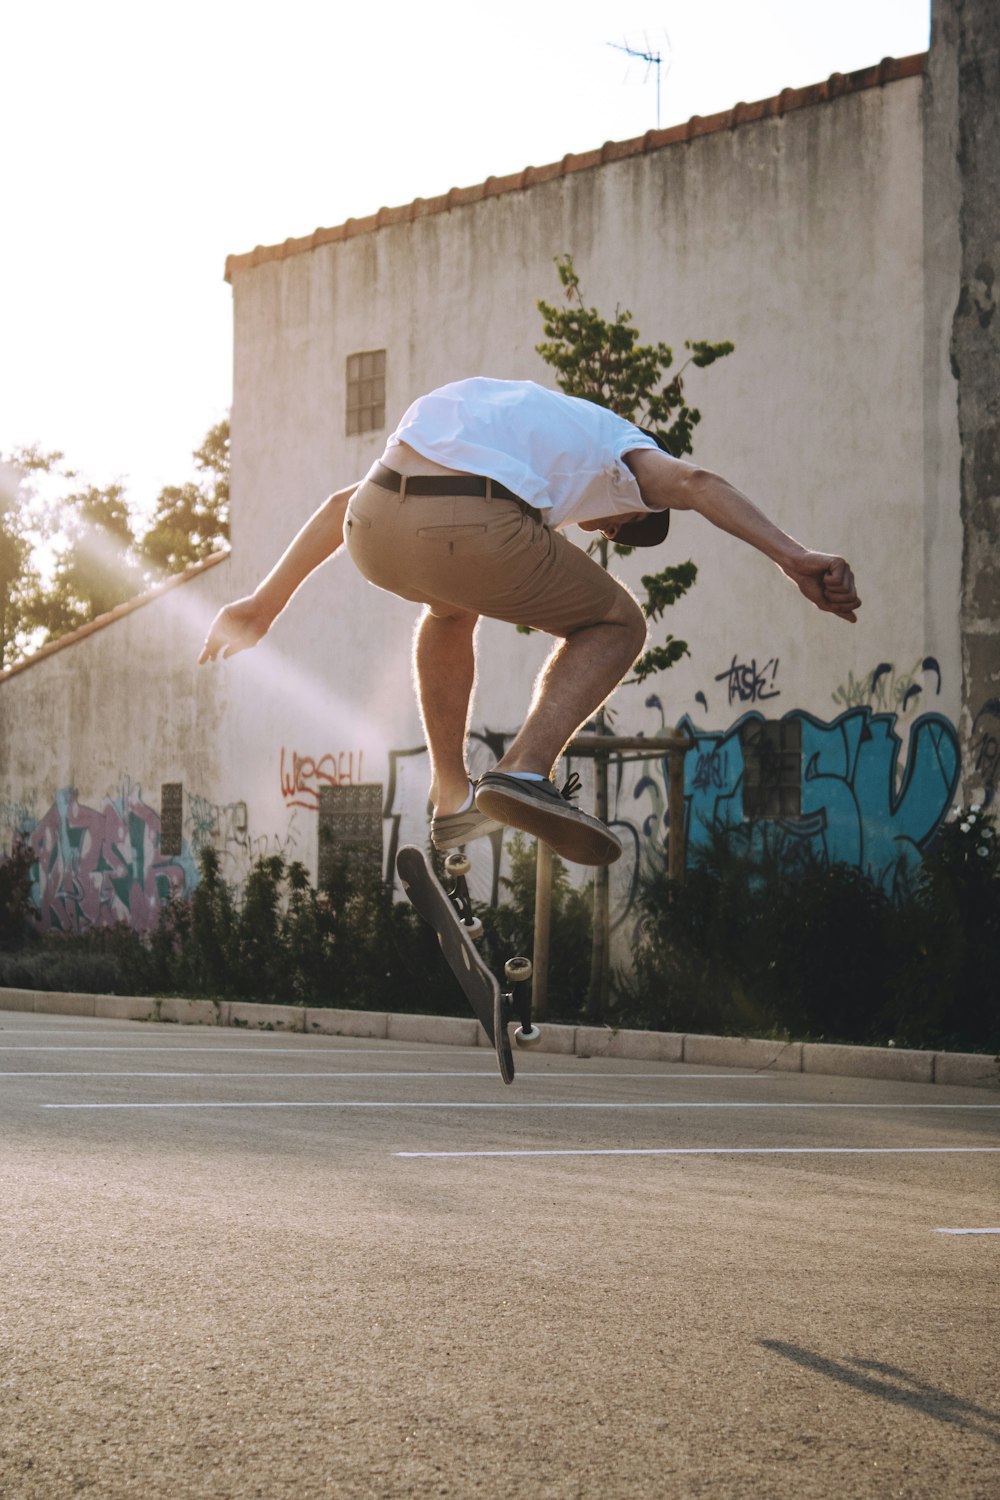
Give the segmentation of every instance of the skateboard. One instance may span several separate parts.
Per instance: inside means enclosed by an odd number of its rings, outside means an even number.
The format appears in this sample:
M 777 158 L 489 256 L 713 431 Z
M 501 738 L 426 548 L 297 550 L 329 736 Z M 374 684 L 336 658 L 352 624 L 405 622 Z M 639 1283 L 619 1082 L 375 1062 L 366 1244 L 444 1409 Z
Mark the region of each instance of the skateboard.
M 434 930 L 444 956 L 496 1052 L 501 1079 L 508 1085 L 516 1074 L 507 1026 L 516 1019 L 520 1022 L 514 1034 L 517 1045 L 528 1048 L 541 1040 L 541 1031 L 532 1024 L 530 990 L 531 962 L 520 956 L 507 961 L 504 971 L 506 989 L 502 989 L 476 947 L 483 935 L 482 923 L 474 914 L 466 880 L 471 863 L 465 852 L 453 852 L 445 858 L 446 886 L 440 883 L 422 849 L 409 845 L 399 848 L 395 865 L 405 893 L 414 909 Z

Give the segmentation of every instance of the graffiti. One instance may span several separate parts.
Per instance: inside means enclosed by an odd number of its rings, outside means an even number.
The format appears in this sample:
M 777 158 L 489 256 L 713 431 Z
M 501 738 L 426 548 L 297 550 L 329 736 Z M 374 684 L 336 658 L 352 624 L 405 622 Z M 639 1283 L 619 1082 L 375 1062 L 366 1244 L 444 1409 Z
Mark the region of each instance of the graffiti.
M 290 765 L 286 767 L 286 749 L 281 747 L 279 775 L 282 796 L 287 806 L 303 808 L 318 813 L 320 789 L 324 786 L 353 785 L 363 781 L 363 751 L 357 751 L 357 772 L 355 776 L 355 752 L 328 753 L 317 759 L 291 752 Z
M 238 900 L 241 888 L 256 862 L 271 855 L 278 855 L 287 862 L 298 844 L 295 822 L 296 813 L 292 813 L 284 836 L 251 835 L 247 803 L 241 800 L 226 804 L 214 803 L 197 793 L 188 797 L 186 825 L 192 851 L 196 860 L 206 846 L 214 848 L 219 855 L 222 873 L 227 882 L 235 888 Z
M 28 800 L 18 800 L 0 799 L 0 828 L 3 832 L 0 842 L 0 860 L 10 857 L 15 843 L 30 833 L 36 822 L 34 809 L 37 803 L 36 794 L 30 793 Z
M 905 769 L 900 766 L 902 743 L 895 730 L 896 714 L 878 714 L 868 707 L 851 709 L 827 724 L 800 710 L 784 718 L 800 722 L 802 755 L 801 818 L 775 821 L 789 839 L 820 859 L 852 865 L 889 890 L 904 870 L 913 868 L 949 809 L 959 776 L 959 749 L 956 731 L 947 718 L 925 713 L 911 724 Z M 696 749 L 686 758 L 686 830 L 692 846 L 707 842 L 710 828 L 743 824 L 744 725 L 761 717 L 751 712 L 721 734 L 700 733 L 686 717 L 681 726 L 696 740 Z M 705 756 L 726 756 L 726 777 L 706 778 L 699 770 Z
M 933 674 L 935 681 L 935 697 L 941 692 L 941 671 L 937 659 L 927 655 L 908 672 L 897 672 L 892 662 L 881 662 L 871 672 L 859 679 L 849 670 L 847 681 L 839 686 L 832 695 L 833 701 L 847 708 L 867 706 L 881 712 L 909 711 L 923 691 L 925 684 L 917 679 Z
M 41 930 L 75 933 L 125 922 L 141 933 L 154 928 L 170 895 L 185 895 L 197 882 L 196 870 L 189 851 L 169 858 L 160 855 L 160 815 L 143 802 L 139 787 L 126 787 L 118 798 L 106 797 L 99 810 L 81 803 L 74 787 L 60 790 L 47 814 L 31 828 L 29 844 L 35 859 L 32 896 Z
M 721 788 L 728 783 L 728 754 L 716 747 L 706 752 L 691 752 L 696 756 L 691 781 L 692 787 L 697 791 L 704 791 L 712 787 Z
M 995 798 L 1000 770 L 1000 699 L 990 699 L 982 706 L 973 722 L 970 747 L 970 757 L 972 768 L 982 788 L 982 801 L 985 806 L 991 806 Z
M 756 658 L 744 663 L 734 654 L 729 668 L 714 677 L 715 682 L 726 681 L 729 706 L 736 701 L 743 703 L 754 703 L 772 699 L 780 695 L 780 689 L 774 685 L 779 665 L 779 657 L 771 658 L 758 669 Z

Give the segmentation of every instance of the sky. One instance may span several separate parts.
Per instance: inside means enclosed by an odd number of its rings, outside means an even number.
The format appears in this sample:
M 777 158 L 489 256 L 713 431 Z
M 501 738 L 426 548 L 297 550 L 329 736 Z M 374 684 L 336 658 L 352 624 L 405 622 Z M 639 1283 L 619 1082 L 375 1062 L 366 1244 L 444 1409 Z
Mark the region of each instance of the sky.
M 224 279 L 225 257 L 401 204 L 642 134 L 657 124 L 657 75 L 663 127 L 755 100 L 928 47 L 930 0 L 502 0 L 424 0 L 424 4 L 322 0 L 176 0 L 168 7 L 107 0 L 9 0 L 0 19 L 0 452 L 31 444 L 62 451 L 73 468 L 95 485 L 123 482 L 138 517 L 148 516 L 162 487 L 196 477 L 191 454 L 209 428 L 226 414 L 231 396 L 232 294 Z M 622 48 L 661 55 L 660 68 L 629 56 Z

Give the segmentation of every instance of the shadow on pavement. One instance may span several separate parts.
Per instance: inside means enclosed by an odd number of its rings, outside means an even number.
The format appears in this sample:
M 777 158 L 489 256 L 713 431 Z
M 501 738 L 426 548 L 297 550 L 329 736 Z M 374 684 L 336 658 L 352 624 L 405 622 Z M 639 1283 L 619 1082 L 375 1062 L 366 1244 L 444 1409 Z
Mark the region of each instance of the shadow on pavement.
M 907 1371 L 883 1362 L 857 1358 L 841 1363 L 790 1343 L 768 1339 L 759 1341 L 760 1346 L 817 1373 L 851 1387 L 864 1395 L 875 1396 L 893 1404 L 904 1406 L 981 1436 L 1000 1447 L 1000 1413 L 974 1404 L 932 1385 Z

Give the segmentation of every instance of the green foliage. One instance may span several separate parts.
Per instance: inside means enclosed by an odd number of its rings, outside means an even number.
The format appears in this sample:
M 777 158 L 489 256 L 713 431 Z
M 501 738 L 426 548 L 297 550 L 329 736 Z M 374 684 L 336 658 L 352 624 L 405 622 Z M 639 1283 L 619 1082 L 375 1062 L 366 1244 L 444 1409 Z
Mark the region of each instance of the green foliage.
M 230 436 L 228 419 L 211 429 L 193 456 L 196 465 L 206 477 L 200 481 L 166 487 L 160 492 L 150 525 L 141 542 L 142 556 L 147 565 L 159 574 L 175 574 L 223 549 L 229 541 Z
M 37 624 L 37 608 L 41 579 L 34 557 L 40 521 L 33 490 L 25 477 L 34 470 L 43 469 L 61 459 L 61 454 L 43 454 L 33 447 L 0 457 L 0 670 L 12 664 L 25 653 Z
M 443 960 L 434 934 L 405 901 L 397 901 L 377 869 L 346 861 L 334 867 L 320 891 L 311 886 L 304 866 L 271 855 L 256 862 L 239 905 L 221 877 L 217 852 L 207 847 L 200 856 L 201 881 L 191 897 L 170 900 L 155 931 L 143 937 L 124 925 L 77 936 L 48 936 L 10 955 L 0 953 L 0 985 L 110 993 L 181 996 L 465 1016 L 470 1013 L 464 994 Z M 550 1015 L 575 1018 L 586 983 L 586 952 L 590 926 L 588 896 L 572 887 L 563 864 L 554 862 Z M 512 904 L 480 909 L 498 973 L 506 957 L 532 951 L 535 850 L 518 834 L 511 846 L 511 875 L 503 883 Z M 31 862 L 0 867 L 0 903 L 7 882 L 25 893 Z M 18 926 L 12 922 L 10 947 L 18 947 Z
M 615 1014 L 619 1023 L 673 1030 L 979 1050 L 1000 1049 L 1000 1000 L 996 956 L 1000 949 L 1000 860 L 994 826 L 982 812 L 966 811 L 942 831 L 914 884 L 900 880 L 894 901 L 857 869 L 803 857 L 790 840 L 766 827 L 755 839 L 750 825 L 715 831 L 707 847 L 695 850 L 685 883 L 673 883 L 660 867 L 641 882 L 642 933 L 633 977 L 619 982 Z
M 136 552 L 136 543 L 125 493 L 121 485 L 113 484 L 102 490 L 92 485 L 68 495 L 62 502 L 56 565 L 51 585 L 40 593 L 36 607 L 37 622 L 46 629 L 46 638 L 51 641 L 106 613 L 135 596 L 142 588 L 143 576 Z
M 703 369 L 734 350 L 731 342 L 685 341 L 692 358 L 665 384 L 662 378 L 673 363 L 673 351 L 666 343 L 641 344 L 630 310 L 618 308 L 612 321 L 603 318 L 595 307 L 585 307 L 578 275 L 569 254 L 556 259 L 557 272 L 566 294 L 566 307 L 556 307 L 541 300 L 536 304 L 543 317 L 543 328 L 547 341 L 536 346 L 537 353 L 560 374 L 557 383 L 566 394 L 589 400 L 661 435 L 675 457 L 692 451 L 692 431 L 701 419 L 701 413 L 685 401 L 683 375 L 688 363 Z
M 139 594 L 154 578 L 183 570 L 223 548 L 228 542 L 229 462 L 229 422 L 221 421 L 208 432 L 192 458 L 202 477 L 181 486 L 167 486 L 161 493 L 146 534 L 138 537 L 130 504 L 122 485 L 97 486 L 81 481 L 77 474 L 63 465 L 63 454 L 26 447 L 0 457 L 0 668 L 11 665 L 43 641 L 53 641 Z
M 641 928 L 633 975 L 617 977 L 611 1023 L 671 1030 L 994 1052 L 1000 1049 L 1000 845 L 994 819 L 981 808 L 968 808 L 942 829 L 915 882 L 899 881 L 894 900 L 855 869 L 805 857 L 780 833 L 743 826 L 715 832 L 708 846 L 695 851 L 685 883 L 670 882 L 662 866 L 640 879 Z M 81 992 L 195 996 L 348 1008 L 468 1015 L 468 1005 L 442 959 L 433 933 L 372 869 L 343 864 L 317 892 L 302 865 L 271 857 L 257 861 L 239 909 L 211 848 L 202 852 L 200 885 L 190 898 L 170 901 L 155 932 L 142 938 L 126 926 L 40 940 L 29 928 L 31 852 L 22 848 L 0 866 L 0 985 Z M 561 861 L 554 861 L 548 1016 L 554 1020 L 579 1020 L 589 978 L 590 892 L 574 888 Z M 517 833 L 507 846 L 511 864 L 499 908 L 479 907 L 494 960 L 532 951 L 536 846 Z
M 31 877 L 34 855 L 26 843 L 17 840 L 10 856 L 0 863 L 0 950 L 17 949 L 25 943 L 33 910 L 31 899 Z
M 666 569 L 655 575 L 643 575 L 641 581 L 648 594 L 643 606 L 648 619 L 659 620 L 665 608 L 674 604 L 693 584 L 697 577 L 697 566 L 689 561 Z
M 691 654 L 686 642 L 677 639 L 669 633 L 665 642 L 661 645 L 649 649 L 637 660 L 632 669 L 633 675 L 628 681 L 640 683 L 650 676 L 667 669 L 683 656 Z
M 566 305 L 560 308 L 539 300 L 546 340 L 535 349 L 558 373 L 557 384 L 562 391 L 604 407 L 651 432 L 667 451 L 678 457 L 692 452 L 693 430 L 702 417 L 699 410 L 688 405 L 684 393 L 684 372 L 689 364 L 703 369 L 734 350 L 731 342 L 687 341 L 690 358 L 669 380 L 664 379 L 673 362 L 673 349 L 663 342 L 642 345 L 630 311 L 618 308 L 612 321 L 602 317 L 598 309 L 586 306 L 571 255 L 556 259 L 558 274 L 566 295 Z M 648 595 L 643 605 L 647 618 L 659 621 L 665 608 L 677 601 L 694 583 L 698 571 L 691 561 L 641 578 Z M 662 646 L 651 648 L 637 661 L 631 681 L 639 682 L 671 666 L 689 651 L 686 643 L 669 636 Z M 608 542 L 601 537 L 590 545 L 606 568 L 608 560 Z M 627 557 L 634 548 L 614 545 L 616 554 Z

